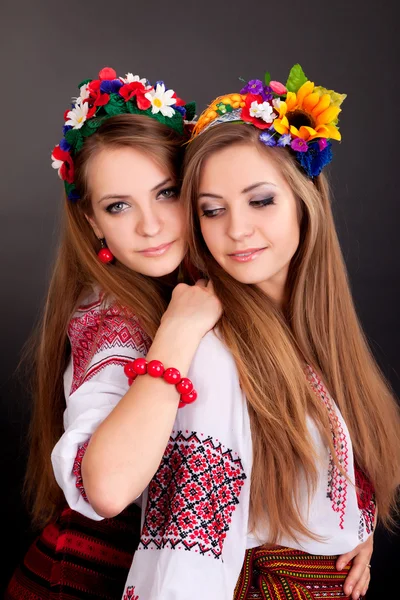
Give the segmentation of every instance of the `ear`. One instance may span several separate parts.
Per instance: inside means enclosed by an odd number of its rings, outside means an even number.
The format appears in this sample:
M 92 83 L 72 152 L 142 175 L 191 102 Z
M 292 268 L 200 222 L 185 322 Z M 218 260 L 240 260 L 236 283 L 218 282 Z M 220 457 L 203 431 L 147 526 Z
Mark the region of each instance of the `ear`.
M 94 218 L 89 216 L 86 214 L 85 213 L 85 217 L 89 223 L 93 230 L 96 236 L 99 240 L 104 238 L 104 236 L 102 232 L 98 227 L 96 222 Z

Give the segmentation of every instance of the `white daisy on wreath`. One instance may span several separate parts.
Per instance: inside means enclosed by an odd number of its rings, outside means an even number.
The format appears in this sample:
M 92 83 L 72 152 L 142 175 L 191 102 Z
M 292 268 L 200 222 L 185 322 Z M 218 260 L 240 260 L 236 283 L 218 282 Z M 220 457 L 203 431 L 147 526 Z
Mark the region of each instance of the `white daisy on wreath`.
M 74 129 L 80 129 L 83 125 L 87 118 L 88 109 L 90 108 L 88 102 L 82 103 L 78 100 L 73 109 L 68 112 L 66 116 L 67 118 L 65 125 L 70 126 Z
M 152 113 L 156 115 L 159 111 L 163 116 L 171 118 L 174 115 L 175 111 L 171 106 L 176 103 L 176 98 L 174 98 L 174 90 L 165 90 L 165 85 L 162 83 L 158 83 L 156 88 L 146 93 L 145 96 L 151 103 L 152 109 Z
M 129 83 L 138 82 L 142 83 L 146 88 L 148 83 L 146 78 L 141 78 L 137 75 L 133 75 L 132 73 L 126 73 L 125 78 L 121 78 L 122 81 L 127 84 Z
M 59 177 L 61 178 L 61 175 L 60 170 L 64 163 L 64 161 L 62 160 L 56 159 L 52 153 L 51 157 L 52 163 L 51 165 L 53 169 L 57 169 Z

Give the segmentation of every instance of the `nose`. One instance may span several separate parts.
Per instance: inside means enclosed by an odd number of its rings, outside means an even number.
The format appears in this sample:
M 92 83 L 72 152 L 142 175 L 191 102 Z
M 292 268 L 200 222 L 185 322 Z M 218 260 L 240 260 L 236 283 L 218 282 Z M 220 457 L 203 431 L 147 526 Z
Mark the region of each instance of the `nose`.
M 227 233 L 230 238 L 235 241 L 240 241 L 244 239 L 253 235 L 255 227 L 241 211 L 235 210 L 237 211 L 231 210 L 229 213 L 229 219 L 228 224 Z
M 154 237 L 159 234 L 162 228 L 162 221 L 159 216 L 156 207 L 152 206 L 148 206 L 141 209 L 140 217 L 137 223 L 136 229 L 138 234 L 144 237 Z

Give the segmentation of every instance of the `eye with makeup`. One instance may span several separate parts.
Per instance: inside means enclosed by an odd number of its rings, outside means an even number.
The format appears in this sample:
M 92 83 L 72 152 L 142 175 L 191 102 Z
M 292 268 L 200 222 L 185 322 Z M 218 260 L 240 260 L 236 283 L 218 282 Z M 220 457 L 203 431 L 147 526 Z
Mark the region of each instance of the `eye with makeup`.
M 269 197 L 267 198 L 263 198 L 259 200 L 253 200 L 249 202 L 249 205 L 254 208 L 262 208 L 270 205 L 275 204 L 274 197 Z M 200 217 L 212 218 L 216 217 L 224 212 L 227 209 L 220 207 L 222 208 L 206 209 L 202 209 L 203 211 Z
M 202 209 L 203 211 L 200 217 L 204 217 L 211 218 L 215 217 L 222 213 L 225 209 L 223 208 L 218 208 L 214 209 Z
M 266 197 L 268 198 L 263 198 L 259 200 L 254 200 L 250 201 L 249 205 L 255 208 L 262 208 L 270 205 L 275 204 L 274 197 Z
M 176 199 L 179 195 L 179 188 L 175 186 L 167 188 L 166 188 L 160 191 L 157 195 L 157 199 L 164 200 Z
M 119 201 L 120 202 L 115 202 L 106 207 L 105 211 L 111 214 L 118 214 L 127 209 L 125 208 L 130 206 L 125 202 Z

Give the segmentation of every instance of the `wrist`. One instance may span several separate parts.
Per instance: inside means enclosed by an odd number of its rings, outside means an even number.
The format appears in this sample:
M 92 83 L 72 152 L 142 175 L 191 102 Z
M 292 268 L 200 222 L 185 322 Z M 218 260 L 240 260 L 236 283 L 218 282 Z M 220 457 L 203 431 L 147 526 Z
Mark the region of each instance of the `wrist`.
M 172 322 L 163 324 L 159 328 L 147 355 L 146 358 L 149 363 L 152 360 L 159 360 L 164 364 L 165 368 L 174 367 L 178 369 L 183 377 L 186 376 L 195 353 L 202 338 L 200 334 L 188 329 L 178 328 L 174 327 Z
M 176 317 L 168 318 L 162 321 L 154 339 L 154 341 L 161 339 L 165 339 L 172 340 L 177 339 L 182 344 L 188 344 L 189 346 L 196 342 L 197 346 L 206 332 L 200 329 L 195 322 L 185 319 L 180 319 Z

